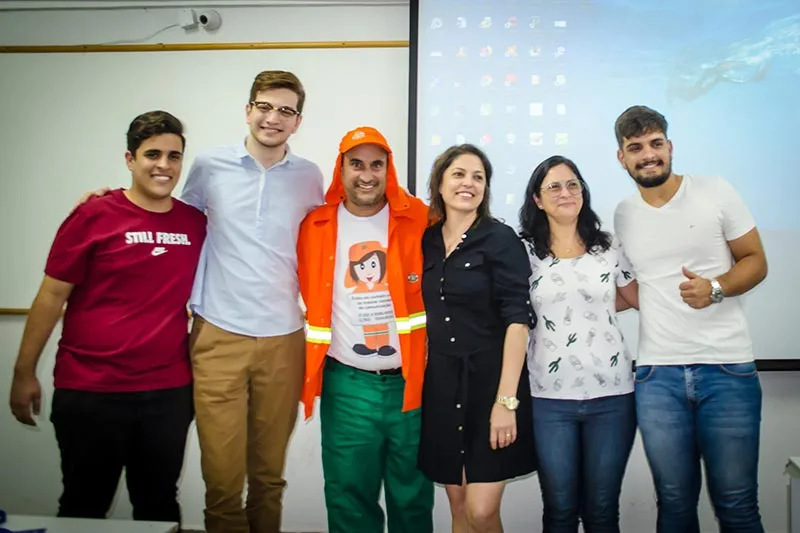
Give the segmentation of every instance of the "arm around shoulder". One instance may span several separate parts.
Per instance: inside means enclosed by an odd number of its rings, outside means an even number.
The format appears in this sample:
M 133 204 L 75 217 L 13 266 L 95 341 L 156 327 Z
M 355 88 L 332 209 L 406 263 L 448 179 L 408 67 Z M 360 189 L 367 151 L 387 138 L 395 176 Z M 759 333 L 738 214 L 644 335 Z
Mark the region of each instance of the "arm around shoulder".
M 536 321 L 530 301 L 530 278 L 532 273 L 529 258 L 522 241 L 510 227 L 504 224 L 498 223 L 497 228 L 491 238 L 491 246 L 488 252 L 492 268 L 492 282 L 494 292 L 504 323 L 508 325 L 513 323 L 524 324 L 531 328 L 535 326 Z
M 180 194 L 180 199 L 184 202 L 192 206 L 201 211 L 205 211 L 206 207 L 207 165 L 206 158 L 199 154 L 194 160 L 187 175 L 183 188 Z

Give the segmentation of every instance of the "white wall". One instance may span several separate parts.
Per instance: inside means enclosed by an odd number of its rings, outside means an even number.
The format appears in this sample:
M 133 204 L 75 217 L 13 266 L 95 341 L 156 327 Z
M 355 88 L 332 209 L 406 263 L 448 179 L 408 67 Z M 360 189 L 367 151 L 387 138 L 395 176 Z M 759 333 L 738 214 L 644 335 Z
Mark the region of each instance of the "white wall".
M 265 7 L 219 7 L 225 23 L 213 36 L 200 31 L 188 34 L 176 27 L 147 42 L 183 42 L 357 40 L 400 40 L 408 38 L 408 7 L 391 5 L 364 7 L 275 7 L 264 1 Z M 51 378 L 57 328 L 40 365 L 39 374 L 46 391 L 41 427 L 31 430 L 16 423 L 6 408 L 0 410 L 0 507 L 13 513 L 52 514 L 56 510 L 60 487 L 59 459 L 52 428 L 48 421 Z M 0 45 L 97 43 L 140 39 L 175 21 L 178 9 L 123 9 L 119 10 L 0 12 Z M 800 454 L 800 391 L 797 373 L 762 374 L 764 401 L 760 479 L 762 510 L 767 533 L 787 532 L 787 481 L 782 472 L 788 456 Z M 284 523 L 285 531 L 325 531 L 325 518 L 320 459 L 318 420 L 299 421 L 289 454 Z M 623 531 L 639 533 L 654 531 L 655 507 L 652 484 L 638 439 L 625 481 L 621 504 Z M 535 476 L 509 485 L 504 501 L 503 514 L 508 533 L 539 530 L 541 505 Z M 196 435 L 192 429 L 180 494 L 187 527 L 202 526 L 203 492 Z M 0 398 L 7 398 L 10 375 L 25 317 L 0 317 Z M 436 532 L 449 532 L 449 518 L 445 493 L 438 489 L 435 510 Z M 0 199 L 25 186 L 0 170 Z M 704 495 L 701 508 L 703 532 L 717 531 L 710 508 Z M 116 517 L 130 517 L 130 508 L 123 485 L 112 514 Z M 48 198 L 46 194 L 38 196 L 41 204 L 30 209 L 60 209 L 71 200 Z M 398 122 L 406 122 L 406 101 L 385 102 L 396 109 Z M 630 342 L 636 339 L 633 317 L 623 318 Z M 353 120 L 358 122 L 358 98 L 340 103 L 353 108 Z M 24 243 L 27 223 L 19 222 L 19 242 Z M 53 80 L 52 98 L 58 99 L 58 80 Z M 126 72 L 120 72 L 120 83 L 128 83 Z M 325 171 L 331 162 L 317 161 Z M 15 125 L 3 123 L 6 132 Z M 32 264 L 31 269 L 39 270 L 42 265 Z M 1 76 L 13 76 L 14 72 L 3 72 Z M 177 83 L 174 90 L 186 90 Z

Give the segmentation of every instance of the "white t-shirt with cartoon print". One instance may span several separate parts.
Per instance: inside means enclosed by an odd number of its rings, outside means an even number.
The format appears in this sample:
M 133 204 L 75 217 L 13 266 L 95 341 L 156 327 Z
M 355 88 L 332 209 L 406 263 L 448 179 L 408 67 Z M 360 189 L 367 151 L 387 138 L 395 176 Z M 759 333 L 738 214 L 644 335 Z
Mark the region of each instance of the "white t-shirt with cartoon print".
M 389 212 L 388 205 L 372 217 L 356 217 L 340 204 L 337 215 L 337 238 L 331 323 L 332 337 L 328 355 L 348 365 L 367 370 L 381 370 L 399 368 L 401 364 L 400 348 L 393 305 L 387 282 L 387 251 Z
M 561 259 L 550 256 L 540 259 L 536 256 L 532 244 L 526 240 L 532 271 L 530 291 L 532 301 L 539 322 L 530 335 L 527 359 L 530 375 L 531 395 L 538 398 L 583 400 L 629 393 L 633 391 L 632 357 L 626 346 L 616 317 L 616 288 L 630 283 L 634 278 L 632 268 L 615 239 L 608 250 L 588 253 L 575 258 Z

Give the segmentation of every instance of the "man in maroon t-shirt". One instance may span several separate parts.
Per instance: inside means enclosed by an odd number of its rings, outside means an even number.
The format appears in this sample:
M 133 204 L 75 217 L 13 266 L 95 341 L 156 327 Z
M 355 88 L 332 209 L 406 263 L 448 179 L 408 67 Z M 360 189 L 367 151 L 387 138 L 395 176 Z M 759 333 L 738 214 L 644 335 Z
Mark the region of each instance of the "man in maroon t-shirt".
M 206 232 L 205 214 L 171 197 L 181 173 L 185 142 L 181 121 L 164 111 L 154 111 L 135 117 L 128 130 L 126 160 L 132 175 L 132 185 L 78 206 L 59 227 L 49 254 L 43 279 L 26 324 L 16 365 L 10 398 L 11 411 L 22 424 L 35 425 L 31 412 L 38 416 L 42 392 L 35 371 L 40 356 L 66 302 L 62 331 L 56 358 L 51 418 L 61 454 L 63 486 L 58 515 L 68 517 L 105 518 L 116 492 L 123 467 L 135 520 L 181 522 L 176 488 L 182 467 L 188 428 L 194 416 L 191 367 L 188 352 L 188 320 L 187 305 Z

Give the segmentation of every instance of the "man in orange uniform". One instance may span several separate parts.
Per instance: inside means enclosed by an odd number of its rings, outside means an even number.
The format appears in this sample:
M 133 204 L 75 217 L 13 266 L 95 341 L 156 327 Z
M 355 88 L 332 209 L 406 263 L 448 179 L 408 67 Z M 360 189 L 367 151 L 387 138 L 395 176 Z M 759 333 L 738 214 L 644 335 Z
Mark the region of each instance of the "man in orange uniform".
M 425 313 L 421 294 L 422 256 L 420 243 L 429 219 L 427 205 L 400 188 L 390 147 L 382 134 L 372 127 L 361 127 L 347 133 L 341 141 L 333 179 L 322 206 L 309 213 L 301 225 L 298 241 L 298 268 L 301 295 L 307 307 L 306 372 L 302 399 L 307 420 L 312 414 L 316 397 L 321 395 L 320 410 L 323 468 L 329 532 L 367 533 L 384 531 L 384 514 L 378 502 L 383 482 L 390 533 L 432 533 L 433 486 L 417 468 L 421 397 L 426 351 Z

